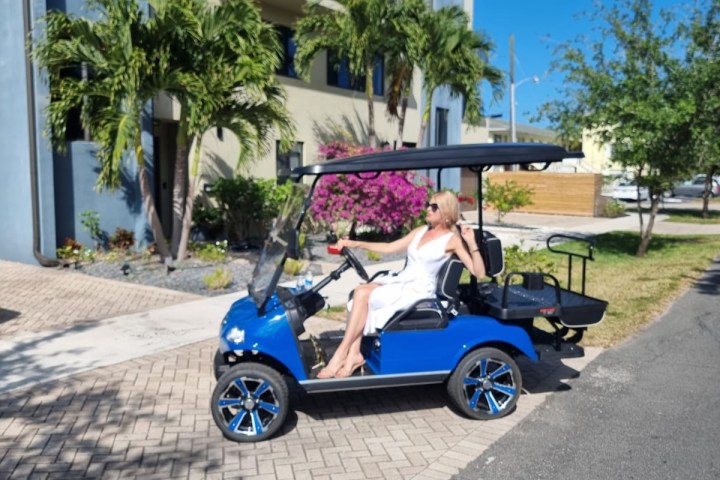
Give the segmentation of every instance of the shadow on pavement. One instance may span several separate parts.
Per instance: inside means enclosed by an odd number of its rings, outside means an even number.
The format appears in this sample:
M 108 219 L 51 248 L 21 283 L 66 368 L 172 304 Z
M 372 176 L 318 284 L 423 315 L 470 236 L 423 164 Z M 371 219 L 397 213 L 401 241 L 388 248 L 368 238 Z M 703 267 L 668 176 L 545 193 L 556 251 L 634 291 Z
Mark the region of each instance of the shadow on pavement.
M 695 287 L 699 293 L 710 295 L 716 295 L 720 294 L 720 257 L 711 263 L 703 276 L 696 282 Z
M 387 388 L 341 392 L 305 394 L 297 386 L 291 393 L 291 403 L 293 410 L 303 413 L 316 420 L 336 419 L 374 415 L 416 412 L 426 410 L 448 408 L 460 417 L 465 419 L 452 406 L 445 384 L 432 384 L 420 386 Z M 577 370 L 566 365 L 559 358 L 548 356 L 538 362 L 534 362 L 524 357 L 517 361 L 523 376 L 523 394 L 518 401 L 522 402 L 525 395 L 567 390 L 571 388 L 563 381 L 580 376 Z M 285 431 L 292 431 L 292 421 L 288 421 Z
M 0 323 L 2 323 L 11 320 L 20 316 L 21 312 L 16 311 L 2 308 L 0 308 Z
M 222 468 L 222 458 L 209 458 L 205 449 L 194 448 L 191 442 L 178 440 L 178 433 L 172 434 L 172 427 L 180 427 L 180 414 L 169 414 L 167 404 L 172 402 L 171 395 L 149 393 L 142 390 L 129 391 L 121 386 L 122 377 L 114 380 L 111 373 L 104 377 L 88 381 L 87 376 L 74 377 L 61 383 L 55 382 L 2 395 L 0 402 L 0 421 L 11 418 L 12 424 L 3 434 L 3 438 L 10 442 L 0 470 L 0 478 L 22 478 L 52 472 L 60 478 L 104 478 L 108 477 L 141 478 L 162 473 L 166 479 L 180 475 L 186 479 L 192 464 L 194 473 L 201 474 Z M 212 440 L 206 437 L 206 441 L 220 442 L 219 434 Z
M 93 321 L 77 325 L 63 330 L 53 331 L 41 336 L 35 335 L 25 340 L 16 341 L 11 348 L 0 350 L 3 359 L 0 365 L 0 392 L 5 392 L 28 385 L 45 381 L 77 372 L 76 368 L 72 365 L 50 366 L 43 355 L 38 355 L 36 348 L 45 342 L 94 328 L 98 321 Z M 71 348 L 62 353 L 70 357 L 82 355 L 87 349 Z M 59 355 L 55 351 L 54 356 Z

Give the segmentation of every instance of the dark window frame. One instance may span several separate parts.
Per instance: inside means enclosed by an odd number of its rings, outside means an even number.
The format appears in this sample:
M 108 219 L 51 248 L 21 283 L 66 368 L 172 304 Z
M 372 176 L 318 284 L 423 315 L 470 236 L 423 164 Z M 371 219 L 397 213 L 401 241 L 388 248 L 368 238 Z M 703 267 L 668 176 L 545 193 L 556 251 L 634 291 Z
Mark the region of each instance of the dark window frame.
M 299 78 L 299 77 L 295 68 L 294 56 L 298 46 L 294 40 L 295 30 L 289 27 L 282 25 L 274 25 L 279 35 L 279 39 L 283 49 L 281 64 L 276 71 L 277 74 L 291 78 Z
M 435 112 L 435 146 L 447 145 L 448 139 L 448 128 L 449 114 L 450 110 L 448 108 L 436 107 Z
M 290 178 L 290 172 L 293 168 L 302 167 L 304 164 L 304 142 L 295 142 L 294 146 L 289 152 L 281 153 L 280 141 L 276 140 L 276 176 L 278 184 L 282 184 Z M 293 160 L 293 154 L 296 154 L 295 159 L 295 163 Z
M 348 66 L 348 61 L 345 57 L 341 59 L 332 52 L 328 52 L 326 61 L 327 71 L 327 85 L 354 91 L 364 92 L 366 79 L 365 75 L 354 77 L 350 74 Z M 373 74 L 373 95 L 380 96 L 384 95 L 384 83 L 385 79 L 384 70 L 384 57 L 377 57 Z

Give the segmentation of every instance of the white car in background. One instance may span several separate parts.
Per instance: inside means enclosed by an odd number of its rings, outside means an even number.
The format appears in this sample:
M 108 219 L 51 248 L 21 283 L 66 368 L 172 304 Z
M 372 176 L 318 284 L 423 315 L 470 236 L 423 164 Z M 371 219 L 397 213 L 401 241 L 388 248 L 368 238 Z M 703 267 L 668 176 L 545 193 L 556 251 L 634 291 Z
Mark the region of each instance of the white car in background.
M 634 180 L 622 179 L 614 183 L 612 187 L 610 196 L 615 199 L 626 201 L 637 201 L 639 195 L 640 201 L 647 201 L 650 197 L 648 188 L 642 187 L 638 190 L 637 184 Z

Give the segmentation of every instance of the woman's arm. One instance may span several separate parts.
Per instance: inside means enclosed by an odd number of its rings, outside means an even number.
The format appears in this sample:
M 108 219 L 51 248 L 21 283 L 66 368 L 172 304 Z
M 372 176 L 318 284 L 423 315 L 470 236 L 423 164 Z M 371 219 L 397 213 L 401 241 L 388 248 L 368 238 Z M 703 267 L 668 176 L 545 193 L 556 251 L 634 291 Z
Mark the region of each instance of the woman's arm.
M 392 242 L 371 242 L 342 239 L 337 242 L 337 246 L 340 248 L 346 247 L 353 248 L 361 248 L 372 251 L 376 253 L 383 254 L 397 253 L 406 251 L 414 236 L 421 227 L 418 227 L 403 237 Z
M 468 270 L 478 279 L 485 277 L 486 273 L 485 265 L 476 242 L 473 228 L 462 225 L 461 230 L 462 239 L 457 235 L 453 235 L 448 245 L 448 250 L 455 254 L 463 263 Z M 469 251 L 464 246 L 462 240 L 464 239 Z

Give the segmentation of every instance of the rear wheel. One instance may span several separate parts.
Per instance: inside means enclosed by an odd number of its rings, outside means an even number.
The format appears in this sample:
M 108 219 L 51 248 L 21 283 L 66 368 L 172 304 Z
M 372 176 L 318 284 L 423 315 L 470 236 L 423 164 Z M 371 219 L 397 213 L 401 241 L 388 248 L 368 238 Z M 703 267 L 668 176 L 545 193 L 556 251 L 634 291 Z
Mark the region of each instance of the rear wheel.
M 280 373 L 266 365 L 255 363 L 242 363 L 232 367 L 220 377 L 212 395 L 211 408 L 213 419 L 226 438 L 239 442 L 252 442 L 264 440 L 270 437 L 280 429 L 288 413 L 289 405 L 287 384 Z
M 453 373 L 448 381 L 447 387 L 449 395 L 456 406 L 466 415 L 471 418 L 485 420 L 504 417 L 514 409 L 521 391 L 521 373 L 515 361 L 507 354 L 501 350 L 489 347 L 477 349 L 468 354 L 460 363 Z

